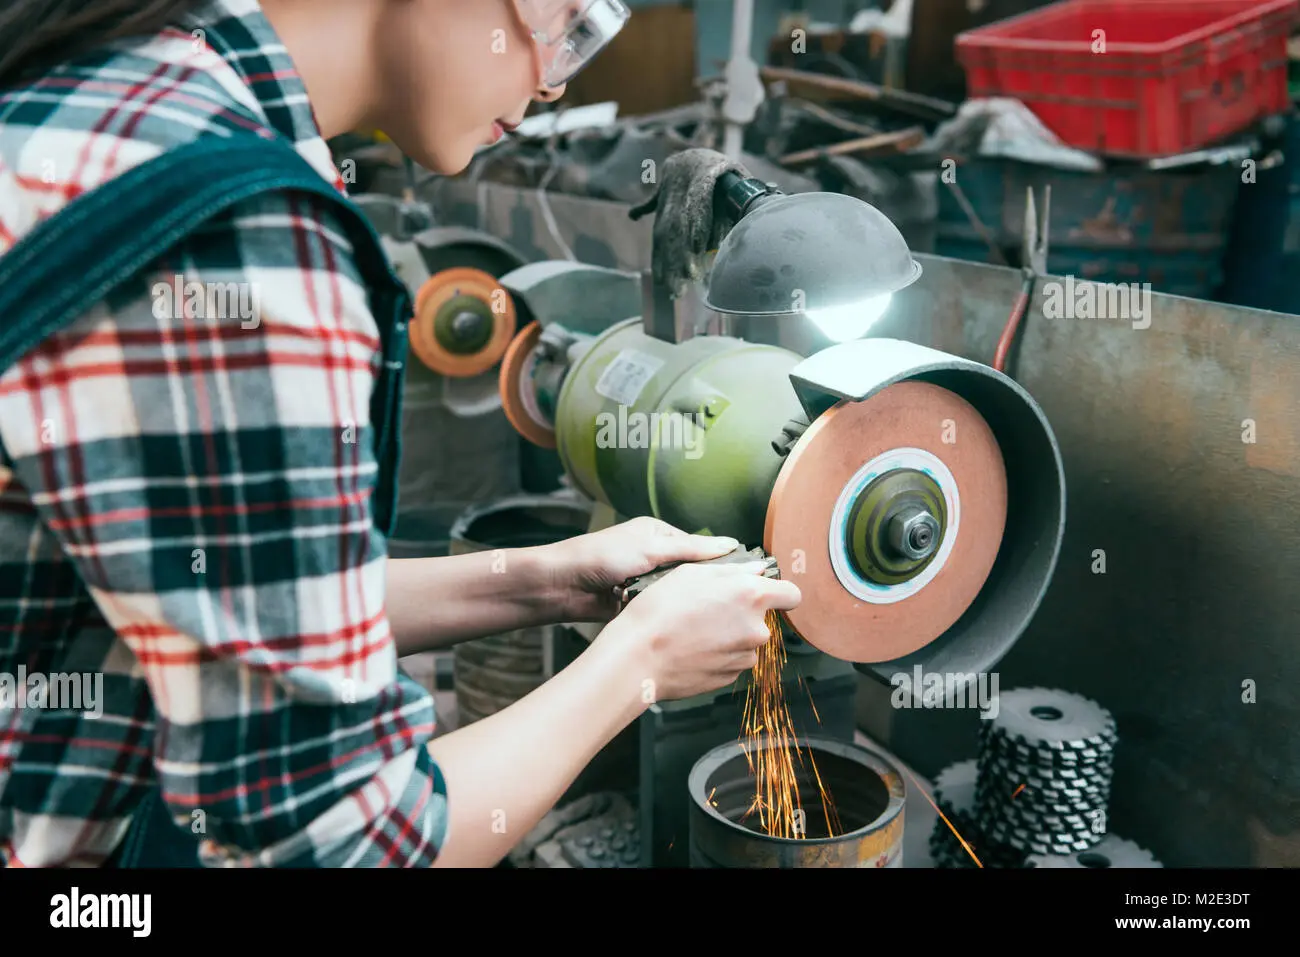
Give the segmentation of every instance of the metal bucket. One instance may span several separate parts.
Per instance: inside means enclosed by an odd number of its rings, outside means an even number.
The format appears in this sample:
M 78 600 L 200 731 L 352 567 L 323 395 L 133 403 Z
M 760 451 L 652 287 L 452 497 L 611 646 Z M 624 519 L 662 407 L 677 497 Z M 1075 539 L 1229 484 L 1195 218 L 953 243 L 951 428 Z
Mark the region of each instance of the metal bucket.
M 774 838 L 758 830 L 757 814 L 741 823 L 753 801 L 755 786 L 745 751 L 755 745 L 735 742 L 713 749 L 697 762 L 689 778 L 690 812 L 690 867 L 700 868 L 902 867 L 905 784 L 899 771 L 881 755 L 855 745 L 814 737 L 805 739 L 801 745 L 812 753 L 821 779 L 834 802 L 844 833 L 829 838 L 822 798 L 811 767 L 796 767 L 801 806 L 804 810 L 804 838 Z
M 454 677 L 459 727 L 497 712 L 522 698 L 551 676 L 548 649 L 554 625 L 529 628 L 463 643 L 454 648 Z M 465 511 L 451 528 L 449 550 L 452 555 L 551 544 L 586 532 L 591 519 L 591 505 L 571 497 L 547 496 L 517 496 Z

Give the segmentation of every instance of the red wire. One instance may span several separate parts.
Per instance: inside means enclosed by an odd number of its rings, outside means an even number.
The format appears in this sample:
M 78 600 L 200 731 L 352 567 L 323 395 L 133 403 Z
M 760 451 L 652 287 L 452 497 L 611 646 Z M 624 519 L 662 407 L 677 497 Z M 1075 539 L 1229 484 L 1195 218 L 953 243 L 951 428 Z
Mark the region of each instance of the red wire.
M 1019 294 L 1015 304 L 998 342 L 994 359 L 993 368 L 999 372 L 1005 372 L 1008 357 L 1021 321 L 1027 309 L 1030 292 L 1027 282 Z

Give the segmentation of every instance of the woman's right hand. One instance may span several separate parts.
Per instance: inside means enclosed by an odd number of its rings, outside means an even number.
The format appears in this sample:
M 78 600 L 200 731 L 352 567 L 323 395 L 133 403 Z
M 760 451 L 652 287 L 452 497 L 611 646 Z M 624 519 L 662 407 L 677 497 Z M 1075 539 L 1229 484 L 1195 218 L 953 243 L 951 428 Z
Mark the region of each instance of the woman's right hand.
M 680 566 L 641 593 L 599 637 L 610 641 L 635 643 L 635 654 L 647 674 L 643 682 L 647 703 L 657 700 L 674 700 L 719 690 L 757 664 L 757 651 L 770 638 L 765 616 L 769 610 L 790 610 L 800 605 L 801 593 L 794 583 L 761 576 L 761 563 L 745 564 L 688 564 Z

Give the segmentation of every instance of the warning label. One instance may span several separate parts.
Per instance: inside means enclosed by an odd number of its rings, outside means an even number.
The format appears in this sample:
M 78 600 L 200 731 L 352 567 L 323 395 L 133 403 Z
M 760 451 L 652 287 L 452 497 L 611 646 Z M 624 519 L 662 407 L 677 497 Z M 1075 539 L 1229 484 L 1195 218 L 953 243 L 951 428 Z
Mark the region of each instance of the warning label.
M 595 387 L 596 392 L 604 398 L 624 406 L 633 406 L 647 383 L 663 366 L 663 360 L 633 350 L 623 350 L 604 370 Z

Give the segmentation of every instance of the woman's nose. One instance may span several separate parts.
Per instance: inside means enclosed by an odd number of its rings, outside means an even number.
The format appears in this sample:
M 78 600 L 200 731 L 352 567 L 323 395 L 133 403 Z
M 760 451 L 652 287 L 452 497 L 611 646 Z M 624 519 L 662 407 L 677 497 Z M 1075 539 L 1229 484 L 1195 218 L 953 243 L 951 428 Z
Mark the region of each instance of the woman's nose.
M 564 93 L 567 86 L 563 84 L 557 87 L 540 86 L 534 99 L 539 102 L 546 103 L 556 102 Z

